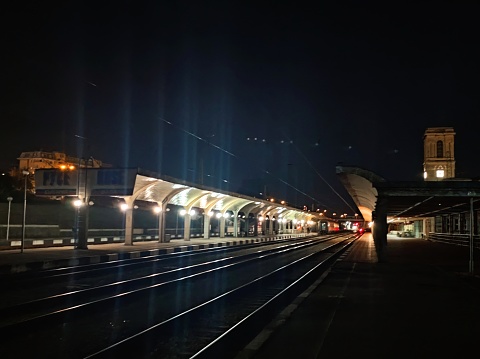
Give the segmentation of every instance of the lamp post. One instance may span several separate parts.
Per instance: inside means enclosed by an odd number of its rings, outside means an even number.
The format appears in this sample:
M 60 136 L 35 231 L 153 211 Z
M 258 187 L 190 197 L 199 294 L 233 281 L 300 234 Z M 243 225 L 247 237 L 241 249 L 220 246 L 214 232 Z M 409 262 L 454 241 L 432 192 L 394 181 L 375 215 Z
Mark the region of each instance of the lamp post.
M 80 208 L 83 204 L 83 201 L 80 199 L 78 198 L 73 201 L 73 204 L 75 208 L 75 213 L 73 233 L 74 237 L 74 244 L 76 248 L 78 246 L 79 236 L 78 237 L 79 229 L 79 214 Z
M 25 238 L 25 234 L 26 226 L 25 227 L 26 221 L 26 204 L 27 184 L 27 180 L 29 173 L 29 171 L 23 170 L 22 173 L 24 176 L 24 197 L 23 212 L 22 231 L 21 251 L 22 254 L 24 251 Z
M 10 219 L 11 207 L 11 203 L 13 199 L 12 197 L 7 197 L 8 205 L 7 223 L 6 235 L 6 239 L 8 242 L 9 238 L 9 233 Z

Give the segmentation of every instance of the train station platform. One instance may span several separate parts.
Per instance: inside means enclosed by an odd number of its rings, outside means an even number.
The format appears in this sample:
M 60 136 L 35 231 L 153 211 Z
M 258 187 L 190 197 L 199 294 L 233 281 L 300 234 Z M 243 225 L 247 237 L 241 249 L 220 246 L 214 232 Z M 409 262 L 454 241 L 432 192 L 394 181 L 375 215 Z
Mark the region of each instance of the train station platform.
M 387 241 L 388 262 L 377 263 L 371 232 L 362 236 L 342 259 L 338 260 L 330 272 L 321 278 L 284 311 L 238 355 L 236 359 L 253 358 L 259 359 L 282 358 L 432 358 L 467 357 L 478 351 L 478 343 L 480 330 L 480 272 L 477 268 L 473 273 L 469 273 L 469 249 L 465 247 L 431 242 L 424 239 L 389 237 Z
M 206 239 L 202 238 L 193 238 L 189 240 L 177 239 L 162 243 L 154 240 L 150 241 L 138 241 L 131 245 L 126 245 L 122 242 L 116 243 L 94 244 L 88 245 L 88 249 L 76 249 L 72 246 L 65 246 L 34 248 L 24 248 L 23 252 L 19 249 L 0 250 L 0 275 L 5 274 L 25 272 L 31 270 L 37 270 L 57 268 L 67 266 L 92 264 L 123 259 L 137 258 L 152 255 L 163 254 L 209 248 L 266 242 L 284 238 L 303 237 L 307 234 L 281 234 L 279 235 L 266 235 L 254 237 L 214 237 Z
M 238 354 L 237 359 L 303 358 L 438 358 L 467 356 L 477 351 L 480 329 L 480 259 L 477 254 L 474 273 L 469 273 L 469 251 L 467 247 L 437 243 L 417 238 L 388 237 L 387 262 L 378 263 L 371 233 L 365 233 L 331 269 L 290 305 Z M 245 238 L 212 238 L 208 239 L 176 240 L 169 243 L 140 242 L 128 247 L 121 243 L 90 246 L 88 250 L 78 250 L 67 247 L 28 249 L 21 253 L 17 250 L 0 251 L 0 273 L 4 275 L 36 268 L 46 268 L 67 265 L 99 262 L 123 257 L 133 258 L 155 253 L 164 253 L 247 243 Z M 250 238 L 258 242 L 274 239 Z

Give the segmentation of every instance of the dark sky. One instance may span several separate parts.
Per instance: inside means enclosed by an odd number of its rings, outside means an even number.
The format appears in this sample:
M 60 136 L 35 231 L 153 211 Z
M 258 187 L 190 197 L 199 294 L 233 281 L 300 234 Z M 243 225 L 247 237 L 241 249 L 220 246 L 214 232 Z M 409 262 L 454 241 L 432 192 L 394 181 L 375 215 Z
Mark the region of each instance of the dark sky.
M 15 164 L 21 151 L 60 150 L 75 156 L 91 156 L 121 167 L 138 167 L 189 180 L 204 178 L 204 183 L 215 187 L 258 196 L 260 191 L 299 205 L 318 205 L 334 211 L 352 213 L 352 202 L 335 175 L 335 164 L 341 163 L 363 167 L 391 180 L 422 180 L 423 136 L 426 127 L 451 126 L 456 130 L 457 177 L 479 177 L 478 125 L 480 96 L 478 1 L 320 1 L 316 2 L 256 1 L 98 1 L 34 2 L 24 1 L 10 4 L 1 11 L 1 98 L 0 165 L 4 170 Z

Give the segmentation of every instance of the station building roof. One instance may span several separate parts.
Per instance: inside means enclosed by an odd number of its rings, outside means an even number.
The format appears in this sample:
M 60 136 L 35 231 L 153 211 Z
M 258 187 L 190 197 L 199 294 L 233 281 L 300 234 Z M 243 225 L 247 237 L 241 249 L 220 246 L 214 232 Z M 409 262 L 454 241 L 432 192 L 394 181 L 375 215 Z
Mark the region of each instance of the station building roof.
M 336 166 L 336 172 L 338 177 L 359 209 L 365 221 L 371 221 L 378 198 L 383 197 L 387 202 L 387 216 L 388 220 L 403 219 L 417 219 L 455 213 L 468 212 L 472 203 L 473 210 L 480 210 L 480 181 L 467 179 L 453 179 L 438 181 L 388 181 L 370 171 L 356 167 L 348 166 Z
M 281 220 L 280 219 L 317 222 L 323 219 L 323 214 L 302 210 L 275 202 L 226 191 L 188 182 L 147 170 L 135 168 L 86 168 L 69 172 L 56 169 L 39 169 L 35 171 L 36 194 L 42 196 L 72 196 L 82 198 L 93 196 L 107 196 L 123 198 L 129 207 L 133 208 L 135 201 L 153 202 L 161 206 L 165 206 L 169 204 L 181 206 L 188 211 L 194 208 L 201 208 L 207 213 L 211 211 L 216 211 L 223 214 L 228 211 L 267 216 L 271 219 Z

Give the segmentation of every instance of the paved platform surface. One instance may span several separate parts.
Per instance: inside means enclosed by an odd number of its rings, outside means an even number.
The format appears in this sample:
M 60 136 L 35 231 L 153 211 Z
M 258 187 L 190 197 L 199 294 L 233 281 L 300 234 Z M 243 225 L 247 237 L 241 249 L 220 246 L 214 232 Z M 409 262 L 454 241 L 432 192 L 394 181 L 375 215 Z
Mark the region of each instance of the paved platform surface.
M 469 273 L 469 248 L 430 242 L 420 239 L 388 237 L 388 262 L 378 264 L 371 235 L 367 233 L 360 238 L 346 256 L 338 261 L 330 273 L 321 279 L 291 305 L 239 354 L 237 358 L 300 358 L 445 358 L 475 356 L 479 355 L 478 343 L 480 339 L 480 299 L 479 270 Z M 480 268 L 480 259 L 477 252 L 476 265 Z
M 57 268 L 63 266 L 67 266 L 96 263 L 128 258 L 136 258 L 151 255 L 181 251 L 195 250 L 196 249 L 238 245 L 259 242 L 265 242 L 284 237 L 291 237 L 291 235 L 276 235 L 278 236 L 240 237 L 197 239 L 186 240 L 180 239 L 172 240 L 167 243 L 160 243 L 157 241 L 144 241 L 136 242 L 132 245 L 126 245 L 123 243 L 115 243 L 88 245 L 88 249 L 76 249 L 72 246 L 39 248 L 24 249 L 22 253 L 20 249 L 0 250 L 0 274 L 17 273 L 31 270 Z

